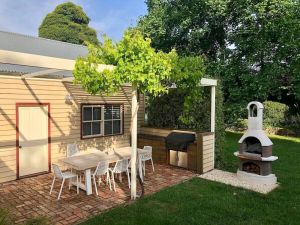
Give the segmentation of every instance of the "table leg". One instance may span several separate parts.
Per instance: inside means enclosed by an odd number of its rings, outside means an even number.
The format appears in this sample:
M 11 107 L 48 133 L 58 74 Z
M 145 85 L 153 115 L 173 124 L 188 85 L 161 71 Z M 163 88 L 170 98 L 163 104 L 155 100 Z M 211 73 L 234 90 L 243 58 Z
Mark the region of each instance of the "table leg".
M 92 184 L 91 179 L 91 170 L 89 169 L 87 170 L 85 170 L 85 183 L 86 193 L 87 195 L 91 195 L 92 193 L 92 187 L 91 182 Z

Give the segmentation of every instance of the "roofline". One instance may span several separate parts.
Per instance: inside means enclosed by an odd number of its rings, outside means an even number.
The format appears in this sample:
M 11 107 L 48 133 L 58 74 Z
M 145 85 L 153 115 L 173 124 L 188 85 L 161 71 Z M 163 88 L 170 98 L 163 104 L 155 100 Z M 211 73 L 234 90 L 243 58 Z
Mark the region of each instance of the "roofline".
M 29 38 L 40 39 L 56 43 L 60 44 L 64 44 L 74 46 L 85 48 L 87 47 L 85 45 L 81 45 L 67 42 L 55 40 L 41 37 L 25 34 L 24 34 L 13 32 L 0 30 L 0 32 L 9 34 L 21 36 Z

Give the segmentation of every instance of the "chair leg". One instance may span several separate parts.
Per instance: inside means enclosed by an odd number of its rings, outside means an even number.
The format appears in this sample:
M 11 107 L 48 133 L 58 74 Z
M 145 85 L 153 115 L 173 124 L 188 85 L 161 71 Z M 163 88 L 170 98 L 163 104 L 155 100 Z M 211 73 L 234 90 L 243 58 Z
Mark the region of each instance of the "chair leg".
M 76 178 L 77 178 L 77 194 L 79 194 L 79 186 L 78 179 L 79 181 L 78 176 L 78 174 Z
M 98 186 L 100 186 L 101 182 L 101 176 L 99 176 L 98 182 Z
M 145 161 L 141 162 L 143 163 L 143 167 L 144 177 L 145 175 Z
M 69 191 L 71 188 L 72 178 L 70 178 L 69 181 Z
M 116 191 L 115 186 L 114 174 L 111 170 L 112 179 L 114 191 Z
M 112 190 L 111 186 L 111 182 L 109 172 L 108 170 L 106 174 L 107 174 L 107 179 L 106 177 L 107 181 L 107 184 L 109 184 L 110 192 Z
M 126 172 L 127 173 L 128 181 L 129 190 L 131 187 L 131 185 L 129 173 L 128 168 Z
M 58 201 L 59 200 L 63 189 L 64 181 L 65 183 L 65 178 L 63 178 L 60 190 L 58 197 Z
M 50 196 L 51 194 L 54 186 L 55 180 L 55 176 L 54 176 L 50 190 Z
M 96 182 L 96 178 L 94 174 L 93 176 L 93 181 L 96 193 L 98 196 L 98 192 Z
M 151 162 L 153 171 L 154 173 L 154 166 L 153 159 L 151 157 Z

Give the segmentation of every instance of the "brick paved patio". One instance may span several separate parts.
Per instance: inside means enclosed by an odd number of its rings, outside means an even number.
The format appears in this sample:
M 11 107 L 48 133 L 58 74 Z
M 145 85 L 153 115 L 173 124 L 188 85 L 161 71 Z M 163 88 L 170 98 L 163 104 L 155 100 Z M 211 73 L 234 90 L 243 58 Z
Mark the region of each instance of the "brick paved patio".
M 117 178 L 116 187 L 116 192 L 110 191 L 108 187 L 103 184 L 98 188 L 99 196 L 96 195 L 93 189 L 93 195 L 87 196 L 82 190 L 78 196 L 74 187 L 69 191 L 66 183 L 60 201 L 56 200 L 59 189 L 60 183 L 56 182 L 54 190 L 51 196 L 49 194 L 50 187 L 53 176 L 52 174 L 48 174 L 0 184 L 0 207 L 9 208 L 14 216 L 16 223 L 20 224 L 29 218 L 40 216 L 48 216 L 53 224 L 75 224 L 84 220 L 92 216 L 103 212 L 116 206 L 130 201 L 130 192 L 124 175 L 122 184 Z M 161 164 L 155 164 L 155 171 L 153 174 L 150 167 L 147 164 L 145 183 L 145 194 L 147 195 L 158 191 L 166 187 L 171 186 L 191 178 L 196 174 L 186 170 Z

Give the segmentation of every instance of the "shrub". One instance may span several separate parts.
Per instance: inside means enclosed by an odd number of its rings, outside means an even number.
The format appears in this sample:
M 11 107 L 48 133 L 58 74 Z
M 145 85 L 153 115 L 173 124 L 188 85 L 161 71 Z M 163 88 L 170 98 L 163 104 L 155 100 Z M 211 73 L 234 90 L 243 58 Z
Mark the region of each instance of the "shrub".
M 286 121 L 287 121 L 289 107 L 286 105 L 282 103 L 270 101 L 266 101 L 263 103 L 264 107 L 264 125 L 267 127 L 282 127 L 286 125 Z
M 295 114 L 297 115 L 291 115 L 288 117 L 288 121 L 286 123 L 286 127 L 291 130 L 296 134 L 294 135 L 300 136 L 300 114 Z
M 225 103 L 224 108 L 224 119 L 226 126 L 226 128 L 234 129 L 235 130 L 243 130 L 247 128 L 247 120 L 246 122 L 247 116 L 247 111 L 246 107 L 248 103 L 243 101 L 242 101 L 238 103 Z

